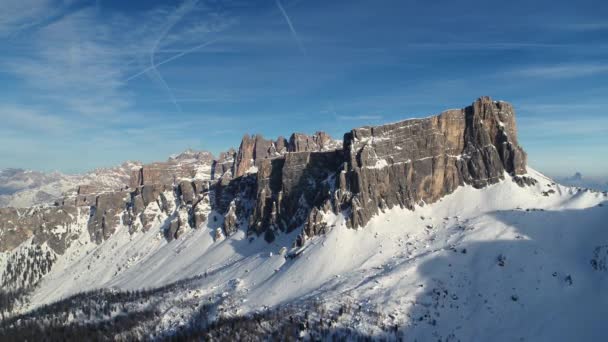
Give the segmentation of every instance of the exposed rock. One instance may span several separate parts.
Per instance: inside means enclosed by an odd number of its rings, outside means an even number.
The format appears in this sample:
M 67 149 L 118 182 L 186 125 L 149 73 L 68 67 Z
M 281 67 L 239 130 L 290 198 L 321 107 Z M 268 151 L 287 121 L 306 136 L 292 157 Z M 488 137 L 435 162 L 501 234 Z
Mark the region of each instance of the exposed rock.
M 517 142 L 514 112 L 511 105 L 483 97 L 464 109 L 447 111 L 433 117 L 411 120 L 380 126 L 354 129 L 344 136 L 343 149 L 336 149 L 337 144 L 321 131 L 310 137 L 302 134 L 293 134 L 286 146 L 287 153 L 282 153 L 283 138 L 274 142 L 258 136 L 244 136 L 235 160 L 235 180 L 220 180 L 215 186 L 217 210 L 223 213 L 233 212 L 237 217 L 249 219 L 249 233 L 263 234 L 271 241 L 276 231 L 288 232 L 303 226 L 300 243 L 310 236 L 324 233 L 327 229 L 322 222 L 322 212 L 343 213 L 347 218 L 347 224 L 352 227 L 362 227 L 380 211 L 397 206 L 413 209 L 415 205 L 435 202 L 465 183 L 480 188 L 498 182 L 507 174 L 522 186 L 534 184 L 535 180 L 525 175 L 526 155 Z M 228 226 L 233 221 L 231 216 L 227 221 Z
M 327 225 L 323 220 L 323 216 L 321 211 L 317 208 L 313 208 L 313 209 L 310 213 L 308 218 L 304 226 L 304 232 L 308 237 L 322 234 L 326 233 Z
M 215 231 L 214 237 L 214 241 L 217 241 L 222 239 L 225 238 L 222 228 L 217 228 Z
M 23 224 L 21 218 L 20 220 L 22 210 L 14 208 L 0 208 L 0 252 L 8 251 L 13 249 L 33 235 L 33 226 L 28 224 Z
M 293 133 L 288 142 L 284 137 L 279 137 L 276 141 L 264 139 L 261 135 L 257 135 L 253 136 L 245 135 L 242 140 L 234 161 L 234 177 L 239 177 L 247 173 L 252 173 L 257 172 L 260 165 L 264 160 L 278 158 L 289 152 L 310 152 L 331 151 L 341 148 L 341 142 L 333 140 L 330 136 L 323 132 L 318 132 L 311 136 L 300 133 Z M 222 174 L 225 174 L 225 167 L 222 167 Z M 223 161 L 219 165 L 223 165 L 227 162 Z M 225 159 L 225 156 L 221 156 L 220 160 Z M 220 174 L 216 170 L 215 175 Z M 214 179 L 218 179 L 217 175 Z
M 328 152 L 313 152 L 287 153 L 284 157 L 263 163 L 257 173 L 257 187 L 256 205 L 250 219 L 250 230 L 258 234 L 268 229 L 279 230 L 289 232 L 303 224 L 308 217 L 311 209 L 317 207 L 322 207 L 331 195 L 334 188 L 336 172 L 342 161 L 342 153 L 338 150 Z
M 364 226 L 379 209 L 397 206 L 412 208 L 417 204 L 431 203 L 452 192 L 460 185 L 467 184 L 480 188 L 504 179 L 505 172 L 514 176 L 526 173 L 526 154 L 517 143 L 514 113 L 512 106 L 504 102 L 497 102 L 483 96 L 470 106 L 460 110 L 449 110 L 437 116 L 421 119 L 415 119 L 387 125 L 355 129 L 345 135 L 344 146 L 347 163 L 345 177 L 340 177 L 339 196 L 343 196 L 343 206 L 350 208 L 349 224 L 354 227 Z
M 139 186 L 153 184 L 174 184 L 178 178 L 193 178 L 195 172 L 191 167 L 177 168 L 175 164 L 159 162 L 145 165 L 140 169 L 133 172 L 131 177 L 130 186 L 131 188 L 135 188 Z
M 180 229 L 182 223 L 179 218 L 180 217 L 177 217 L 170 221 L 169 226 L 165 233 L 165 235 L 168 241 L 179 238 L 181 232 Z
M 94 205 L 97 197 L 95 194 L 88 194 L 84 195 L 77 195 L 75 201 L 75 206 L 81 207 L 84 206 L 90 206 Z
M 608 271 L 608 245 L 602 245 L 595 248 L 593 252 L 593 256 L 591 260 L 591 264 L 594 270 L 599 271 Z
M 100 190 L 97 186 L 88 184 L 89 185 L 81 185 L 78 187 L 77 194 L 80 195 L 85 195 L 94 194 L 100 191 Z
M 198 201 L 192 209 L 192 213 L 193 225 L 194 228 L 198 228 L 202 226 L 206 222 L 210 204 L 208 196 L 204 195 L 202 199 Z
M 313 135 L 293 134 L 288 141 L 280 136 L 276 141 L 264 139 L 261 135 L 244 137 L 237 152 L 230 150 L 212 162 L 209 153 L 188 151 L 171 158 L 167 162 L 147 164 L 136 169 L 132 174 L 129 191 L 101 192 L 93 183 L 80 186 L 76 196 L 57 201 L 55 207 L 46 213 L 18 212 L 12 208 L 0 211 L 0 249 L 9 250 L 33 235 L 51 243 L 60 251 L 62 238 L 54 242 L 52 237 L 39 228 L 43 222 L 56 222 L 60 225 L 69 226 L 74 212 L 91 210 L 88 228 L 92 241 L 99 243 L 111 236 L 121 225 L 133 232 L 139 229 L 148 230 L 156 224 L 164 224 L 167 239 L 175 239 L 189 227 L 195 228 L 204 224 L 211 209 L 224 216 L 221 236 L 235 233 L 239 222 L 248 222 L 248 233 L 262 235 L 269 241 L 274 240 L 276 233 L 302 229 L 297 241 L 301 246 L 308 237 L 325 233 L 329 229 L 322 218 L 327 213 L 344 214 L 350 227 L 363 227 L 378 212 L 395 207 L 409 208 L 434 202 L 465 184 L 480 188 L 509 177 L 522 186 L 535 184 L 536 180 L 526 176 L 526 154 L 518 144 L 513 107 L 509 104 L 482 97 L 466 108 L 446 111 L 437 116 L 372 127 L 356 128 L 344 135 L 343 143 L 337 142 L 321 131 Z
M 333 140 L 329 135 L 324 132 L 317 132 L 311 136 L 306 135 L 301 133 L 296 133 L 292 134 L 289 140 L 288 152 L 314 152 L 335 150 L 341 148 L 341 142 Z
M 212 167 L 211 176 L 211 180 L 216 180 L 225 177 L 229 179 L 234 177 L 234 169 L 236 157 L 236 152 L 232 148 L 226 152 L 222 152 L 217 160 L 214 160 Z
M 139 168 L 132 171 L 129 183 L 129 187 L 133 189 L 143 185 L 159 184 L 166 185 L 173 185 L 182 180 L 205 179 L 210 179 L 214 162 L 213 157 L 209 152 L 203 151 L 199 152 L 188 150 L 180 154 L 169 158 L 167 162 L 157 162 L 144 165 Z
M 189 181 L 184 181 L 180 182 L 178 187 L 179 191 L 179 193 L 183 202 L 187 204 L 192 204 L 194 201 L 196 197 L 195 196 L 195 189 L 193 183 Z
M 91 239 L 98 244 L 107 239 L 113 234 L 123 218 L 122 216 L 131 197 L 130 192 L 123 191 L 119 192 L 102 194 L 97 197 L 95 206 L 91 208 L 91 217 L 88 224 L 88 228 Z
M 518 185 L 522 187 L 527 186 L 532 186 L 536 184 L 537 184 L 537 180 L 533 178 L 525 176 L 521 176 L 516 175 L 512 176 L 513 181 L 517 183 Z M 555 192 L 554 190 L 550 190 L 549 194 Z
M 261 160 L 279 157 L 281 155 L 277 151 L 277 144 L 283 148 L 285 143 L 284 139 L 279 138 L 277 142 L 265 139 L 260 135 L 251 136 L 245 135 L 242 140 L 238 151 L 236 157 L 234 171 L 235 169 L 235 177 L 239 177 L 249 172 L 254 172 L 257 165 Z
M 73 206 L 63 206 L 59 207 L 37 207 L 25 210 L 12 208 L 0 208 L 0 252 L 12 250 L 31 237 L 34 244 L 41 245 L 45 243 L 58 254 L 63 254 L 65 250 L 69 245 L 73 234 L 71 226 L 75 223 L 80 209 Z
M 224 231 L 226 236 L 227 236 L 231 235 L 237 231 L 238 227 L 238 219 L 236 213 L 236 207 L 233 202 L 230 206 L 228 211 L 224 217 L 223 228 Z

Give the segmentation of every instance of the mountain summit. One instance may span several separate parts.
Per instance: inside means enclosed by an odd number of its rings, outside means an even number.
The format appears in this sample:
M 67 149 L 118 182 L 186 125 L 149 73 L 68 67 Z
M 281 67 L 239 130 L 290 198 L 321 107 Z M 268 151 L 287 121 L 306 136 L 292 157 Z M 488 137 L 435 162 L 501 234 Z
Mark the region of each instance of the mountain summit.
M 567 322 L 581 321 L 579 298 L 583 293 L 600 318 L 608 311 L 594 304 L 608 299 L 598 288 L 605 282 L 608 234 L 600 228 L 607 218 L 605 193 L 564 187 L 526 166 L 527 155 L 518 142 L 514 108 L 508 103 L 481 97 L 469 106 L 426 118 L 353 129 L 338 142 L 321 131 L 310 136 L 296 132 L 288 139 L 269 140 L 260 135 L 244 136 L 237 151 L 232 148 L 215 159 L 208 153 L 187 151 L 161 163 L 138 165 L 131 170 L 128 183 L 116 191 L 83 185 L 51 206 L 0 209 L 0 260 L 3 322 L 0 335 L 34 339 L 44 332 L 50 334 L 104 328 L 98 339 L 150 339 L 175 337 L 213 339 L 254 339 L 286 333 L 306 339 L 375 337 L 384 339 L 497 340 L 535 339 L 535 332 L 554 327 L 556 331 L 541 336 L 578 336 L 565 325 L 534 325 L 530 319 L 541 312 L 558 310 L 562 301 L 574 310 L 559 317 Z M 592 340 L 604 328 L 599 319 L 584 334 Z

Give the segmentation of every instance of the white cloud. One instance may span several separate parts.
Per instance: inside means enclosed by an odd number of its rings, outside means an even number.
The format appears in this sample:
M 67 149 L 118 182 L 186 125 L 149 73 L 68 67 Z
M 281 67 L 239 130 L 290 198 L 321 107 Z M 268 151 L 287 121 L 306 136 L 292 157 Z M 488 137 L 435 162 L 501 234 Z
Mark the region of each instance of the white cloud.
M 44 133 L 59 134 L 67 131 L 69 124 L 65 119 L 59 116 L 44 113 L 37 109 L 25 107 L 17 105 L 0 105 L 0 115 L 3 125 L 3 135 L 8 131 L 13 131 L 17 130 L 22 131 L 28 131 L 38 133 Z
M 51 0 L 3 0 L 0 6 L 0 37 L 17 34 L 21 31 L 41 23 L 58 13 L 66 2 Z
M 182 51 L 178 57 L 173 57 L 171 61 L 193 51 L 188 51 L 189 45 L 195 41 L 194 34 L 202 32 L 202 24 L 184 23 L 179 28 L 175 25 L 196 6 L 196 1 L 189 1 L 176 8 L 162 8 L 128 17 L 123 15 L 104 13 L 104 17 L 92 6 L 79 9 L 75 11 L 66 11 L 56 18 L 38 27 L 24 42 L 25 48 L 6 58 L 0 65 L 19 79 L 30 88 L 32 98 L 43 101 L 49 101 L 70 112 L 82 114 L 91 117 L 101 117 L 121 115 L 133 105 L 133 97 L 125 81 L 129 76 L 148 67 L 150 72 L 156 70 L 154 55 L 158 49 L 166 47 Z M 218 19 L 216 24 L 209 26 L 203 31 L 212 35 L 214 28 L 224 28 Z M 160 80 L 164 89 L 170 88 L 159 74 L 155 73 L 155 79 Z M 37 8 L 43 8 L 51 2 L 39 0 Z M 207 36 L 200 34 L 198 44 L 208 40 Z M 40 15 L 40 10 L 35 10 L 30 15 Z M 169 43 L 163 40 L 171 32 Z M 179 42 L 183 32 L 184 43 Z M 26 17 L 26 13 L 22 13 L 22 17 Z M 0 18 L 0 26 L 4 22 Z
M 570 64 L 546 65 L 521 68 L 507 72 L 507 76 L 542 78 L 569 78 L 591 76 L 606 73 L 608 72 L 608 65 L 604 64 L 597 64 L 586 63 L 582 64 Z

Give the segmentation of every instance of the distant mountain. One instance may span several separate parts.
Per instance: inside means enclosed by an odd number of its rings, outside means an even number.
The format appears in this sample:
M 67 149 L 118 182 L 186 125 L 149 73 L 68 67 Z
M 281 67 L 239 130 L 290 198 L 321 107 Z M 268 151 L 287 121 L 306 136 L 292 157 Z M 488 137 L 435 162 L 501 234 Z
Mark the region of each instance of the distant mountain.
M 604 340 L 608 278 L 608 193 L 564 186 L 528 167 L 526 153 L 518 143 L 514 109 L 510 104 L 482 97 L 466 108 L 445 111 L 435 116 L 349 130 L 339 143 L 320 131 L 312 135 L 294 134 L 289 138 L 267 139 L 260 135 L 244 136 L 237 150 L 231 149 L 215 159 L 208 153 L 187 151 L 162 162 L 133 166 L 117 191 L 82 185 L 50 206 L 17 209 L 0 207 L 0 340 L 189 340 L 264 341 L 268 340 L 505 341 Z
M 27 207 L 38 204 L 48 203 L 62 196 L 67 191 L 73 188 L 81 180 L 80 176 L 67 175 L 57 172 L 46 173 L 28 170 L 18 169 L 6 169 L 0 171 L 0 207 L 14 206 L 15 207 Z
M 0 207 L 9 207 L 24 208 L 42 204 L 51 204 L 56 200 L 76 192 L 79 185 L 90 185 L 108 191 L 115 191 L 127 185 L 132 168 L 140 166 L 138 162 L 126 162 L 119 166 L 112 168 L 101 168 L 82 174 L 71 175 L 54 172 L 47 173 L 29 170 L 17 169 L 7 169 L 0 171 Z
M 89 193 L 92 189 L 97 192 L 117 191 L 129 186 L 129 182 L 133 171 L 141 168 L 142 164 L 138 162 L 128 161 L 118 166 L 110 168 L 100 168 L 81 174 L 65 174 L 58 172 L 43 172 L 20 169 L 8 169 L 0 170 L 0 208 L 5 207 L 25 208 L 37 205 L 52 205 L 56 200 L 76 195 L 80 186 L 86 186 Z M 177 165 L 186 165 L 201 164 L 203 168 L 201 172 L 209 174 L 213 157 L 209 152 L 203 152 L 187 150 L 182 153 L 170 157 L 168 162 Z
M 567 177 L 558 177 L 554 179 L 562 184 L 577 187 L 594 189 L 602 191 L 608 191 L 608 179 L 592 178 L 588 178 L 583 176 L 580 172 L 576 172 L 573 176 Z

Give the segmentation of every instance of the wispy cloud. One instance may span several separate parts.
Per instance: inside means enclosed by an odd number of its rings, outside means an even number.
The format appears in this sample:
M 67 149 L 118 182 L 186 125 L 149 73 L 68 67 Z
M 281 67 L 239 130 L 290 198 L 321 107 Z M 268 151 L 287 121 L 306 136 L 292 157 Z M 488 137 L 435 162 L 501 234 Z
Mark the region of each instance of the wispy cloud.
M 162 41 L 178 22 L 187 14 L 192 11 L 198 2 L 198 0 L 188 0 L 183 3 L 173 12 L 172 12 L 158 38 L 155 40 L 150 52 L 150 71 L 154 79 L 156 79 L 161 86 L 166 90 L 168 96 L 178 112 L 182 112 L 181 108 L 178 103 L 172 90 L 169 86 L 156 66 L 155 59 L 156 53 Z
M 118 40 L 119 32 L 128 31 L 128 23 L 117 21 L 106 24 L 99 23 L 96 19 L 96 13 L 90 9 L 83 9 L 65 16 L 39 30 L 32 36 L 31 53 L 25 56 L 17 56 L 4 62 L 4 66 L 31 88 L 32 97 L 46 99 L 59 104 L 67 110 L 90 116 L 102 114 L 114 114 L 126 109 L 129 104 L 129 94 L 122 89 L 124 84 L 120 76 L 129 68 L 142 48 L 134 37 L 127 34 L 122 35 L 122 39 Z
M 39 27 L 30 36 L 24 52 L 6 56 L 0 65 L 30 88 L 32 98 L 56 103 L 67 111 L 93 117 L 121 115 L 132 107 L 133 96 L 127 85 L 128 81 L 143 74 L 148 74 L 168 95 L 172 103 L 179 109 L 175 95 L 157 68 L 161 65 L 203 48 L 213 41 L 201 34 L 197 46 L 184 48 L 179 43 L 180 34 L 184 31 L 184 40 L 190 44 L 194 41 L 193 33 L 202 33 L 202 26 L 197 24 L 194 30 L 188 25 L 176 26 L 182 19 L 196 8 L 197 1 L 187 1 L 174 9 L 162 8 L 130 16 L 106 14 L 102 18 L 94 6 L 65 11 L 61 15 Z M 19 22 L 26 19 L 6 21 L 3 11 L 0 15 L 0 27 L 8 31 L 19 29 Z M 36 8 L 30 15 L 36 15 L 49 9 L 56 1 L 38 0 Z M 157 63 L 156 58 L 158 51 L 168 47 L 180 52 Z M 215 28 L 226 28 L 217 23 L 206 27 L 205 32 L 211 34 Z M 20 12 L 24 18 L 30 14 Z M 19 12 L 18 5 L 13 11 Z
M 513 70 L 506 73 L 507 76 L 542 78 L 550 78 L 550 79 L 582 77 L 589 76 L 594 76 L 600 74 L 608 73 L 608 65 L 604 64 L 581 63 L 579 64 L 542 65 L 540 66 L 525 67 Z
M 31 27 L 35 26 L 56 15 L 66 7 L 72 1 L 42 0 L 3 0 L 0 12 L 0 38 L 3 37 L 15 35 Z
M 13 130 L 17 129 L 21 131 L 26 131 L 35 133 L 56 134 L 61 134 L 66 132 L 70 126 L 66 120 L 63 117 L 46 113 L 34 108 L 30 108 L 19 105 L 10 105 L 4 104 L 0 106 L 0 116 L 2 119 L 4 130 L 0 130 L 1 134 L 6 134 L 6 130 Z
M 149 66 L 125 79 L 125 82 L 127 82 L 137 78 L 146 73 L 150 71 L 154 70 L 158 67 L 173 61 L 193 52 L 199 50 L 212 44 L 218 41 L 220 38 L 216 38 L 203 43 L 188 49 L 179 51 L 174 55 L 155 64 Z

